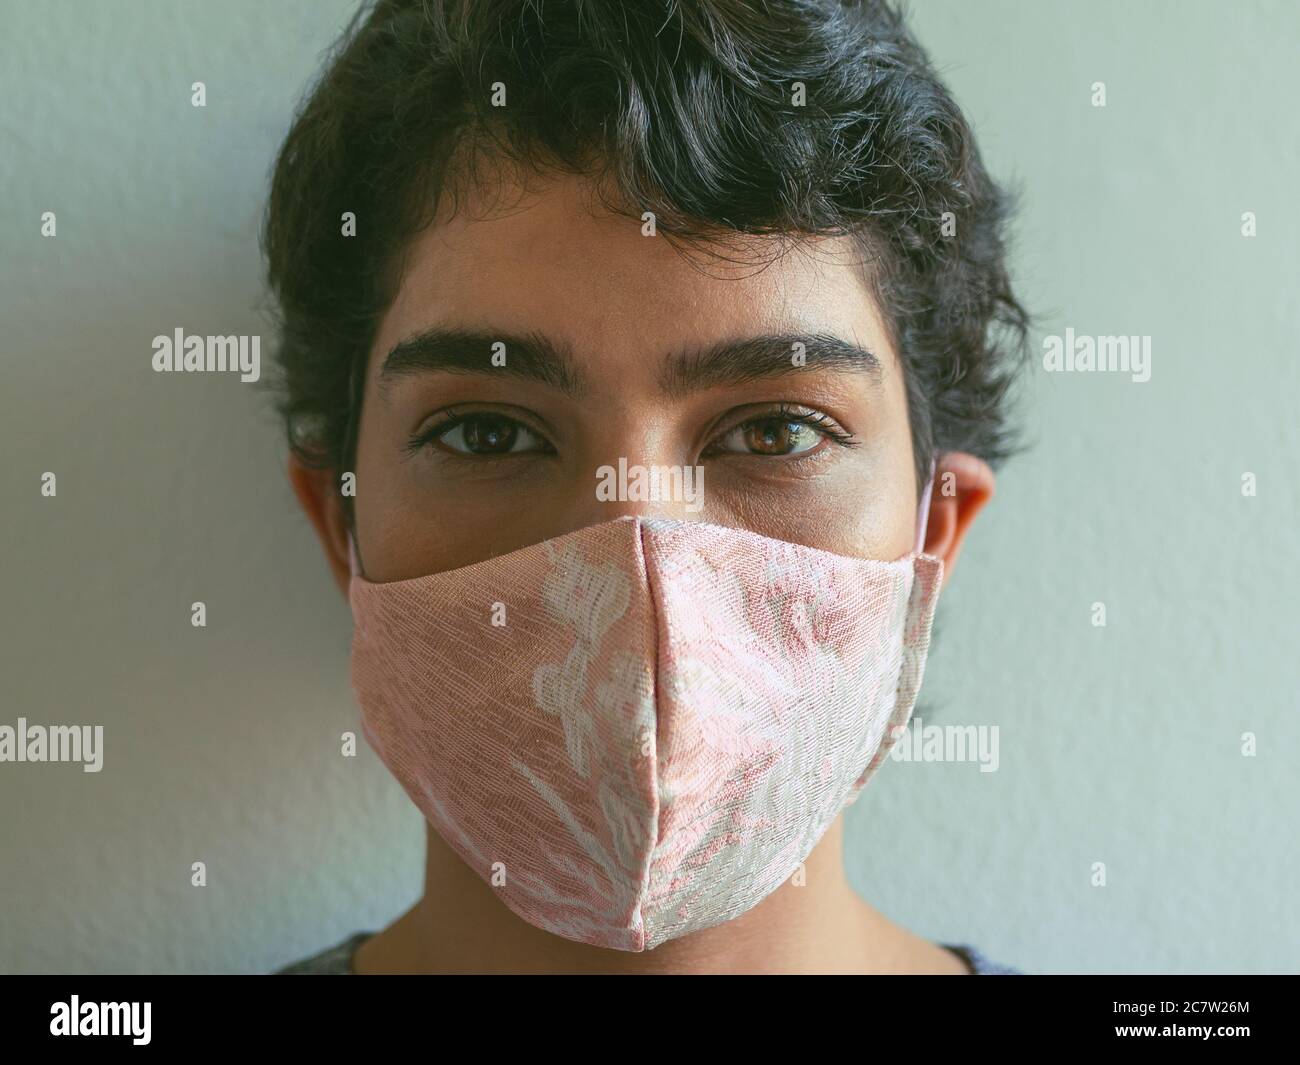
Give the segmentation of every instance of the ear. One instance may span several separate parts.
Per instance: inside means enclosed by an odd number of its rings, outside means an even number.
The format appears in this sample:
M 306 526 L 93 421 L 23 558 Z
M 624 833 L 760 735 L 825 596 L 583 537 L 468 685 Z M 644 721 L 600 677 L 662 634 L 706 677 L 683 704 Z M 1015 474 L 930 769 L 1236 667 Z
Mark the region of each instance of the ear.
M 925 553 L 939 557 L 944 561 L 943 584 L 947 583 L 953 571 L 968 530 L 975 517 L 994 494 L 994 474 L 988 464 L 974 455 L 962 452 L 949 452 L 938 455 L 932 491 L 925 547 Z
M 310 468 L 291 452 L 288 465 L 288 475 L 299 502 L 315 529 L 323 547 L 329 567 L 337 585 L 346 597 L 350 579 L 347 520 L 342 506 L 340 490 L 335 470 Z

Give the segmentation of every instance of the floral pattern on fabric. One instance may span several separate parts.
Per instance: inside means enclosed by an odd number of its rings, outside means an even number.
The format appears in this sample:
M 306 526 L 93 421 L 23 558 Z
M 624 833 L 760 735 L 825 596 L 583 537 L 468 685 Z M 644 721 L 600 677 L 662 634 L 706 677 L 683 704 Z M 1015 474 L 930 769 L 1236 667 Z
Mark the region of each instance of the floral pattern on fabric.
M 561 936 L 606 948 L 641 950 L 736 917 L 780 887 L 884 760 L 899 724 L 907 724 L 920 682 L 943 563 L 916 552 L 893 562 L 856 559 L 705 523 L 627 517 L 593 526 L 458 570 L 384 584 L 353 577 L 353 674 L 365 735 L 416 805 L 451 846 L 521 918 Z M 506 625 L 492 625 L 494 602 L 506 606 Z

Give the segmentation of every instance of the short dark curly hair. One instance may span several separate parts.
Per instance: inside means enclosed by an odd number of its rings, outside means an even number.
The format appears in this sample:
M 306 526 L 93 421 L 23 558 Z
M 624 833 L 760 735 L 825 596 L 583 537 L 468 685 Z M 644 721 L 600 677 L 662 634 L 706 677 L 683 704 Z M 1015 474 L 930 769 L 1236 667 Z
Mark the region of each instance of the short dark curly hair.
M 528 168 L 597 176 L 616 193 L 606 206 L 636 215 L 652 210 L 660 233 L 689 242 L 725 239 L 726 234 L 854 235 L 875 265 L 871 277 L 904 366 L 918 483 L 936 450 L 970 451 L 995 466 L 1017 447 L 1007 414 L 1008 392 L 1024 359 L 1029 318 L 1011 290 L 1003 246 L 1012 197 L 989 177 L 962 114 L 892 4 L 875 0 L 377 0 L 358 9 L 295 120 L 276 161 L 262 234 L 269 282 L 278 306 L 275 383 L 291 449 L 307 465 L 348 471 L 354 459 L 366 354 L 395 288 L 403 252 L 464 174 L 480 180 L 462 160 L 509 160 Z M 508 107 L 490 106 L 495 84 L 506 86 Z M 355 236 L 343 236 L 343 212 L 356 214 Z

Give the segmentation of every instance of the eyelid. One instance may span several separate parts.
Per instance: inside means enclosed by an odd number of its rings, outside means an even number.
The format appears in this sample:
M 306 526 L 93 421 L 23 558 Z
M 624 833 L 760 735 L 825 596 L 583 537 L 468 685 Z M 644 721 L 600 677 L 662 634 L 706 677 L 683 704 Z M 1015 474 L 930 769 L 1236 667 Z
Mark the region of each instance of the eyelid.
M 442 437 L 476 416 L 493 417 L 516 424 L 522 429 L 537 437 L 546 448 L 502 453 L 495 455 L 464 452 L 448 448 L 444 452 L 461 458 L 484 459 L 553 453 L 556 448 L 547 432 L 531 423 L 527 413 L 506 405 L 463 403 L 447 406 L 426 416 L 411 435 L 404 449 L 408 454 L 416 454 L 429 447 L 437 446 Z M 510 408 L 511 413 L 504 413 L 502 406 Z
M 781 401 L 764 409 L 747 409 L 748 413 L 733 421 L 724 422 L 725 428 L 713 433 L 703 453 L 707 453 L 725 437 L 737 430 L 756 423 L 784 420 L 807 425 L 826 439 L 845 447 L 856 447 L 862 442 L 851 432 L 843 428 L 838 421 L 820 409 L 804 404 Z M 739 452 L 726 452 L 730 454 L 743 454 Z M 758 457 L 780 457 L 776 456 L 753 456 Z
M 478 420 L 476 415 L 470 415 L 435 430 L 428 442 L 457 457 L 474 458 L 503 458 L 513 456 L 549 453 L 545 440 L 531 428 L 520 423 L 510 422 L 510 430 L 513 438 L 509 449 L 502 451 L 476 452 L 469 448 L 465 436 L 466 426 Z M 458 433 L 466 447 L 455 446 L 451 441 Z
M 555 434 L 544 419 L 530 411 L 507 403 L 498 403 L 471 401 L 451 404 L 425 415 L 418 422 L 411 436 L 426 435 L 433 426 L 446 426 L 474 415 L 494 415 L 503 419 L 517 422 L 550 441 Z

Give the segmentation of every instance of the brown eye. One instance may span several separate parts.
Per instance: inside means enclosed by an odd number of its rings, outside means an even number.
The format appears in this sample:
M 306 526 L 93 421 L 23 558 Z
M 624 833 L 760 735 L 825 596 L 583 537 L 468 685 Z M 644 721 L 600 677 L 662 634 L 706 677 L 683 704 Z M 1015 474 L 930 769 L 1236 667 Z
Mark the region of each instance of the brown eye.
M 503 418 L 487 416 L 469 418 L 463 425 L 465 442 L 469 451 L 476 453 L 504 453 L 512 450 L 517 436 L 517 424 Z
M 804 423 L 780 418 L 762 418 L 740 425 L 723 436 L 718 445 L 719 450 L 764 456 L 779 457 L 806 452 L 816 448 L 824 435 L 815 428 Z
M 436 436 L 437 442 L 448 450 L 464 455 L 490 456 L 542 450 L 540 437 L 513 419 L 488 413 L 465 416 Z

